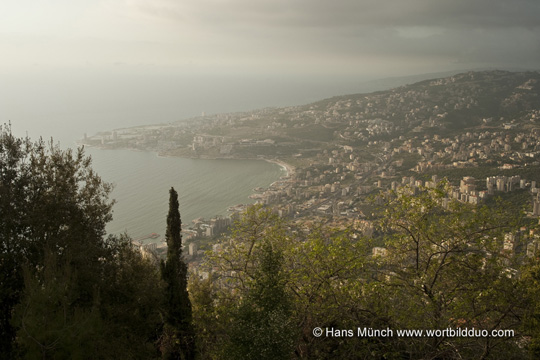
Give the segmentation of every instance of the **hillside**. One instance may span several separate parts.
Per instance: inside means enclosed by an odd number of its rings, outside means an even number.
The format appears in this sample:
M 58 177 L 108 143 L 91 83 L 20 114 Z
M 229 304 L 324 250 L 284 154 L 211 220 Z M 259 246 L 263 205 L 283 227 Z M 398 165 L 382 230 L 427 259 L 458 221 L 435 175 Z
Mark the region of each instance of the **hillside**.
M 365 205 L 366 197 L 376 189 L 395 188 L 398 184 L 409 183 L 416 186 L 418 181 L 447 177 L 453 186 L 458 186 L 462 177 L 475 177 L 475 190 L 463 197 L 464 201 L 479 202 L 488 197 L 482 191 L 489 191 L 484 178 L 502 176 L 515 184 L 504 189 L 528 187 L 532 191 L 539 182 L 540 128 L 540 74 L 536 72 L 485 71 L 464 73 L 440 79 L 428 80 L 385 91 L 336 97 L 305 105 L 283 108 L 268 108 L 250 112 L 212 115 L 170 124 L 116 130 L 87 139 L 85 143 L 110 148 L 134 148 L 154 151 L 173 156 L 201 158 L 256 158 L 281 160 L 297 168 L 296 173 L 285 183 L 270 189 L 259 198 L 262 203 L 279 205 L 284 213 L 302 217 L 319 212 L 358 216 L 371 210 Z M 461 197 L 460 189 L 453 196 Z M 532 199 L 526 206 L 531 207 Z
M 149 148 L 183 156 L 231 156 L 236 157 L 282 155 L 296 153 L 309 148 L 320 148 L 332 144 L 360 146 L 375 140 L 389 141 L 400 136 L 413 137 L 420 133 L 447 135 L 455 135 L 466 130 L 501 128 L 507 123 L 513 128 L 531 129 L 537 125 L 537 112 L 540 107 L 540 74 L 533 72 L 516 73 L 501 71 L 486 71 L 465 73 L 441 79 L 429 80 L 389 90 L 366 94 L 358 94 L 335 97 L 306 105 L 284 108 L 271 108 L 242 113 L 220 114 L 190 119 L 176 124 L 128 129 L 119 129 L 114 136 L 111 131 L 88 140 L 89 145 L 98 142 L 110 147 L 128 147 Z

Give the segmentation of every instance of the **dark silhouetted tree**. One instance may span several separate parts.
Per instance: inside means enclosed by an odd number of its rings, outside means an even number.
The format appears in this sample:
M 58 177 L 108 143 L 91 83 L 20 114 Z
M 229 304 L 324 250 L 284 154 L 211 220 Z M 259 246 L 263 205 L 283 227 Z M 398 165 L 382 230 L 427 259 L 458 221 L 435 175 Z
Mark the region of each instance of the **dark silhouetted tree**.
M 84 156 L 83 149 L 63 151 L 52 143 L 46 144 L 41 140 L 32 143 L 28 138 L 21 139 L 12 135 L 10 126 L 0 126 L 0 354 L 12 359 L 13 343 L 17 329 L 11 322 L 14 307 L 19 303 L 24 289 L 24 281 L 22 267 L 25 262 L 31 270 L 43 268 L 45 253 L 55 254 L 60 261 L 68 251 L 71 255 L 71 265 L 79 270 L 84 268 L 88 269 L 100 263 L 104 249 L 105 224 L 110 220 L 112 203 L 107 199 L 112 186 L 103 182 L 93 171 L 90 166 L 91 160 Z M 79 304 L 92 306 L 94 295 L 94 288 L 90 285 L 96 271 L 79 271 L 79 276 L 76 284 Z
M 168 247 L 166 263 L 162 261 L 161 265 L 162 277 L 165 283 L 165 324 L 161 342 L 161 351 L 165 359 L 194 359 L 195 355 L 195 337 L 194 328 L 192 322 L 192 310 L 187 288 L 187 266 L 183 259 L 182 254 L 181 222 L 179 210 L 178 195 L 174 188 L 170 188 L 169 211 L 167 218 L 167 222 L 166 239 Z
M 105 224 L 112 219 L 111 211 L 112 203 L 108 198 L 111 188 L 91 168 L 91 159 L 85 156 L 82 148 L 77 150 L 63 150 L 51 143 L 15 138 L 9 126 L 0 126 L 0 359 L 33 358 L 59 359 L 78 358 L 116 358 L 149 359 L 157 355 L 155 345 L 162 322 L 157 304 L 161 303 L 163 294 L 158 271 L 133 248 L 128 237 L 105 237 Z

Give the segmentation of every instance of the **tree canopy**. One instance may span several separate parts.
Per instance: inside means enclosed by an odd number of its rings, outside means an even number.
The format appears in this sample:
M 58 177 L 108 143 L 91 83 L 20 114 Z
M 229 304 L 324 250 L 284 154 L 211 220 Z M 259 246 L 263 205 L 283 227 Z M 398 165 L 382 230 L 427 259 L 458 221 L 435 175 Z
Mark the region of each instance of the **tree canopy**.
M 448 199 L 444 182 L 417 192 L 405 187 L 378 195 L 379 210 L 372 218 L 373 236 L 365 237 L 359 221 L 338 229 L 289 221 L 260 206 L 250 207 L 236 222 L 232 232 L 219 239 L 196 274 L 189 274 L 183 254 L 178 194 L 171 188 L 166 233 L 168 253 L 160 268 L 143 258 L 127 236 L 106 236 L 105 225 L 111 218 L 110 184 L 105 183 L 93 171 L 83 149 L 63 150 L 51 143 L 16 138 L 5 125 L 0 128 L 0 356 L 4 358 L 104 359 L 117 358 L 217 359 L 238 358 L 250 359 L 421 358 L 444 359 L 509 359 L 536 358 L 540 352 L 540 267 L 538 226 L 524 214 L 502 204 L 475 206 Z M 455 336 L 446 333 L 397 336 L 397 330 L 446 330 L 467 329 L 483 335 Z M 392 329 L 391 336 L 372 335 L 371 330 Z
M 195 325 L 206 336 L 198 340 L 206 358 L 223 358 L 231 354 L 243 354 L 244 358 L 265 358 L 279 347 L 281 358 L 435 358 L 439 359 L 488 358 L 520 359 L 526 357 L 529 350 L 537 352 L 538 323 L 538 259 L 525 256 L 524 248 L 528 242 L 535 241 L 535 226 L 520 213 L 507 211 L 504 205 L 489 208 L 445 200 L 445 186 L 442 182 L 437 189 L 425 189 L 416 195 L 407 188 L 380 195 L 385 200 L 374 223 L 374 238 L 365 238 L 353 223 L 348 229 L 330 229 L 323 226 L 306 229 L 278 218 L 265 208 L 253 207 L 238 221 L 230 237 L 224 239 L 208 256 L 208 269 L 212 280 L 193 279 L 191 287 Z M 453 336 L 449 335 L 417 336 L 397 336 L 396 330 L 440 330 L 473 329 L 489 336 Z M 394 336 L 367 335 L 369 329 L 392 329 Z M 313 336 L 313 330 L 318 327 L 324 330 L 322 337 Z M 491 336 L 492 331 L 503 331 L 500 337 Z
M 63 150 L 53 144 L 14 137 L 9 126 L 0 126 L 0 353 L 6 358 L 109 358 L 118 355 L 134 354 L 132 358 L 148 358 L 155 354 L 154 342 L 159 321 L 160 283 L 157 271 L 132 248 L 130 239 L 126 237 L 105 237 L 105 224 L 112 219 L 111 209 L 113 202 L 109 200 L 111 185 L 104 182 L 91 168 L 91 158 L 84 156 L 84 150 Z

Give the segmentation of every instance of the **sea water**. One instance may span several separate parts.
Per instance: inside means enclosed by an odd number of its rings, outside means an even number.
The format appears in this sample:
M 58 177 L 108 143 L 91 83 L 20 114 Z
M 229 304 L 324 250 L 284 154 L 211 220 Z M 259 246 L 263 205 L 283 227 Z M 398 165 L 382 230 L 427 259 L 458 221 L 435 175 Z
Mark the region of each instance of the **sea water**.
M 179 195 L 180 212 L 184 227 L 190 226 L 192 220 L 199 217 L 210 218 L 217 215 L 227 216 L 229 207 L 241 203 L 254 203 L 249 197 L 255 187 L 267 187 L 287 172 L 276 164 L 258 160 L 211 160 L 161 157 L 151 152 L 124 150 L 105 150 L 94 148 L 87 148 L 85 152 L 93 158 L 92 166 L 104 181 L 111 182 L 114 186 L 111 196 L 116 202 L 113 208 L 113 221 L 108 224 L 107 229 L 108 233 L 117 234 L 125 232 L 135 238 L 154 232 L 163 235 L 166 228 L 166 218 L 168 211 L 169 189 L 173 186 Z
M 304 104 L 338 94 L 362 91 L 358 79 L 347 76 L 340 80 L 335 77 L 322 78 L 286 76 L 270 77 L 232 74 L 225 76 L 190 75 L 177 72 L 172 73 L 149 69 L 116 67 L 99 69 L 87 68 L 43 68 L 37 65 L 17 74 L 0 68 L 0 123 L 11 122 L 13 131 L 18 136 L 28 135 L 34 140 L 40 137 L 60 142 L 62 148 L 75 147 L 75 141 L 82 138 L 86 132 L 89 137 L 99 131 L 146 124 L 170 123 L 206 112 L 210 114 L 223 112 L 242 111 L 270 106 L 283 106 Z M 160 158 L 155 153 L 123 150 L 103 150 L 89 147 L 86 152 L 94 158 L 93 167 L 104 180 L 116 186 L 110 197 L 117 201 L 113 209 L 113 220 L 106 229 L 112 233 L 127 232 L 135 238 L 150 233 L 164 234 L 170 186 L 179 192 L 180 210 L 183 222 L 187 225 L 193 218 L 227 214 L 227 207 L 252 201 L 248 198 L 254 187 L 266 187 L 285 173 L 279 166 L 261 161 L 233 160 L 200 160 L 173 158 Z

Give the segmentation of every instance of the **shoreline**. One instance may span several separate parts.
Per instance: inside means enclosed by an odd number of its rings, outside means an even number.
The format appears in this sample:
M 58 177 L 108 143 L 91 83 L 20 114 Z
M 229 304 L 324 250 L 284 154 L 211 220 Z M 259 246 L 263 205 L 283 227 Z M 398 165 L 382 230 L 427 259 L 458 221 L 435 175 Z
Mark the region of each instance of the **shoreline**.
M 267 162 L 275 164 L 281 167 L 286 171 L 286 175 L 281 177 L 289 177 L 293 175 L 294 175 L 296 168 L 293 166 L 279 159 L 261 159 L 264 160 Z
M 97 144 L 78 144 L 82 146 L 95 149 L 102 151 L 119 150 L 126 150 L 130 152 L 144 152 L 153 153 L 156 157 L 163 158 L 172 158 L 200 160 L 262 160 L 268 163 L 277 165 L 286 173 L 281 173 L 272 183 L 264 187 L 264 191 L 269 191 L 276 182 L 289 178 L 295 173 L 296 168 L 293 166 L 280 159 L 273 158 L 253 157 L 245 157 L 241 158 L 233 157 L 207 156 L 181 156 L 175 155 L 165 152 L 161 152 L 154 149 L 126 148 L 128 147 L 118 148 L 113 148 L 106 146 L 101 146 Z M 249 194 L 245 199 L 239 200 L 244 206 L 248 206 L 254 203 L 254 199 L 250 197 L 258 192 L 253 189 L 249 189 Z M 230 204 L 221 216 L 231 217 L 232 213 L 228 209 L 232 208 L 238 205 L 237 203 L 233 204 Z M 185 223 L 190 224 L 193 220 L 201 217 L 201 214 L 196 215 L 198 216 Z M 149 229 L 148 233 L 155 231 L 155 229 Z
M 101 150 L 125 150 L 137 152 L 147 152 L 154 153 L 156 157 L 167 158 L 178 158 L 200 160 L 260 160 L 275 164 L 279 166 L 286 171 L 286 175 L 280 177 L 289 177 L 295 174 L 296 168 L 280 159 L 271 159 L 259 157 L 253 158 L 248 157 L 244 158 L 230 157 L 208 156 L 183 156 L 173 155 L 161 152 L 154 149 L 125 148 L 113 148 L 105 146 L 94 145 L 88 144 L 78 144 L 84 147 L 88 147 Z
M 154 153 L 157 157 L 168 158 L 179 158 L 201 160 L 261 160 L 278 165 L 286 171 L 286 175 L 280 178 L 292 176 L 295 172 L 296 168 L 280 159 L 271 159 L 258 157 L 254 158 L 247 157 L 245 158 L 230 157 L 208 156 L 181 156 L 164 153 L 154 149 L 125 148 L 127 147 L 113 148 L 104 146 L 89 144 L 85 144 L 83 143 L 78 145 L 85 147 L 87 146 L 93 148 L 101 150 L 125 150 L 137 152 L 147 152 Z

